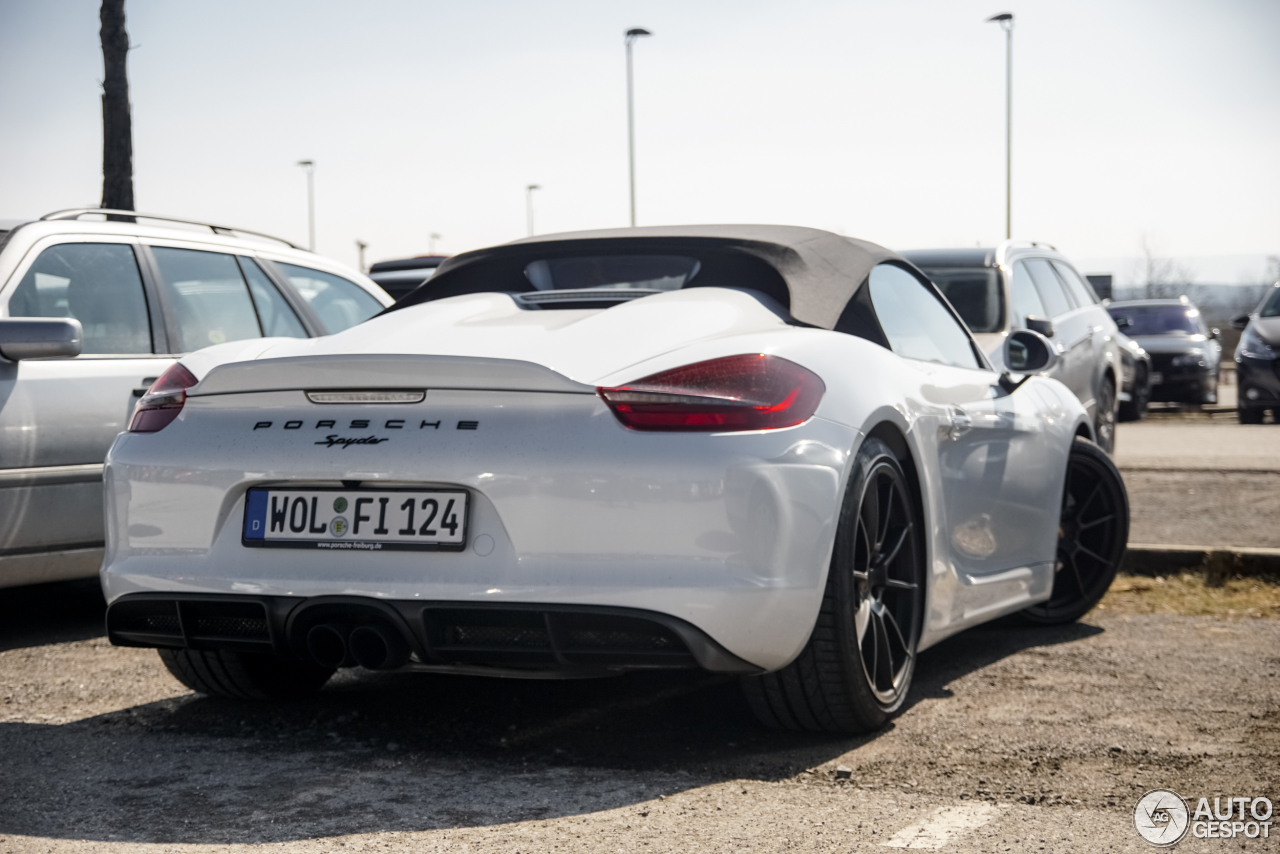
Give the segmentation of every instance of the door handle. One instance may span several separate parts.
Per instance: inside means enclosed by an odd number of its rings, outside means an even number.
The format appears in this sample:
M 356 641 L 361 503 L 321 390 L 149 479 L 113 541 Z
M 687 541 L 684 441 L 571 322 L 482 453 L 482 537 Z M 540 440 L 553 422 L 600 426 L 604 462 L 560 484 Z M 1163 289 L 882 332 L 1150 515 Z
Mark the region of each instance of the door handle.
M 952 440 L 956 440 L 970 431 L 973 426 L 973 421 L 969 414 L 959 407 L 952 406 L 950 414 L 950 426 L 949 435 Z
M 1068 349 L 1072 349 L 1092 339 L 1094 332 L 1094 328 L 1089 328 L 1082 336 L 1066 348 Z

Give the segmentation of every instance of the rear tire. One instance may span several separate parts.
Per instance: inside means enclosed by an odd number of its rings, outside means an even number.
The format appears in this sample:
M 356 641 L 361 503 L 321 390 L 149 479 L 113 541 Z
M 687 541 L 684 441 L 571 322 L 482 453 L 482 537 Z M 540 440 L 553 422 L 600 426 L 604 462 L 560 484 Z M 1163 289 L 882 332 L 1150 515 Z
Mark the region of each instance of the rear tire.
M 1123 480 L 1111 458 L 1096 445 L 1083 437 L 1076 437 L 1069 456 L 1061 511 L 1053 590 L 1049 600 L 1026 609 L 1020 613 L 1030 622 L 1049 625 L 1073 622 L 1093 608 L 1108 590 L 1124 557 L 1129 529 L 1129 509 Z
M 315 693 L 335 672 L 308 661 L 286 659 L 262 654 L 225 651 L 207 651 L 188 649 L 159 649 L 158 653 L 169 672 L 187 687 L 199 693 L 218 697 L 264 701 L 297 699 Z
M 1096 402 L 1094 431 L 1097 445 L 1108 454 L 1114 453 L 1115 446 L 1116 410 L 1116 392 L 1114 382 L 1110 377 L 1105 377 L 1099 389 Z
M 902 709 L 911 683 L 923 614 L 925 574 L 922 534 L 913 497 L 901 466 L 887 445 L 873 438 L 865 440 L 856 457 L 841 514 L 821 607 L 809 641 L 793 662 L 777 672 L 742 679 L 743 690 L 756 718 L 769 727 L 797 730 L 840 732 L 866 732 L 878 729 Z

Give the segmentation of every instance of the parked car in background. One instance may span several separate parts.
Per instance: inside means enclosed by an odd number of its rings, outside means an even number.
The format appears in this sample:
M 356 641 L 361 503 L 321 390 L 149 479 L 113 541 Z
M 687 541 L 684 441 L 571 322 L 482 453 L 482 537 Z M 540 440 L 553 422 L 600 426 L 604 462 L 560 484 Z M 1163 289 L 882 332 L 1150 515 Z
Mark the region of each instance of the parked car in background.
M 136 223 L 84 220 L 103 211 L 72 209 L 17 225 L 0 234 L 0 587 L 95 575 L 103 558 L 102 462 L 116 434 L 125 429 L 135 403 L 179 355 L 219 343 L 271 337 L 308 338 L 345 330 L 390 306 L 392 298 L 361 274 L 277 239 L 225 227 L 134 214 Z
M 1123 333 L 1138 343 L 1151 357 L 1151 401 L 1180 403 L 1196 405 L 1216 402 L 1221 356 L 1218 330 L 1207 328 L 1198 309 L 1184 296 L 1178 299 L 1138 300 L 1112 302 L 1106 308 Z
M 1118 334 L 1121 359 L 1121 389 L 1119 395 L 1120 400 L 1118 415 L 1120 421 L 1136 421 L 1145 417 L 1150 399 L 1152 361 L 1150 356 L 1141 345 L 1122 332 Z
M 1058 364 L 1046 374 L 1063 382 L 1080 400 L 1095 425 L 1096 442 L 1109 453 L 1114 449 L 1121 357 L 1116 326 L 1087 282 L 1061 254 L 1047 244 L 1008 240 L 994 248 L 928 249 L 905 251 L 900 253 L 930 276 L 964 320 L 991 362 L 1002 368 L 1004 341 L 1013 330 L 1029 329 L 1052 339 L 1058 354 Z
M 1276 357 L 1280 349 L 1280 283 L 1276 283 L 1251 315 L 1240 315 L 1232 319 L 1232 326 L 1243 331 L 1234 356 L 1237 373 L 1238 393 L 1237 413 L 1240 423 L 1261 423 L 1266 410 L 1270 409 L 1275 421 L 1280 422 L 1280 360 Z
M 448 256 L 427 255 L 404 259 L 379 262 L 372 265 L 369 271 L 370 278 L 391 295 L 395 300 L 399 300 L 431 277 Z

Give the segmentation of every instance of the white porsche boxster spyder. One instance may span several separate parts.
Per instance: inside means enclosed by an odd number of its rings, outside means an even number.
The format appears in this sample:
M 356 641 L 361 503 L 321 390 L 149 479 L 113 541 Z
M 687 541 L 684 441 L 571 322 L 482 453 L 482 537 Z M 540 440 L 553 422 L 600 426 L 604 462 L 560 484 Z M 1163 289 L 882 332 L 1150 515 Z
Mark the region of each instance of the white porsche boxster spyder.
M 1074 620 L 1094 606 L 1111 582 L 1127 542 L 1128 500 L 1115 466 L 1091 441 L 1091 421 L 1065 385 L 1038 375 L 1057 359 L 1053 345 L 1032 331 L 1011 332 L 1003 353 L 1014 374 L 994 372 L 951 306 L 913 265 L 879 246 L 812 229 L 767 226 L 633 228 L 546 236 L 455 256 L 415 292 L 361 326 L 320 339 L 260 339 L 211 347 L 185 357 L 150 387 L 106 461 L 107 545 L 102 573 L 112 642 L 157 649 L 174 676 L 196 691 L 229 697 L 279 699 L 317 690 L 340 666 L 538 677 L 609 675 L 629 670 L 685 667 L 741 674 L 747 700 L 764 723 L 789 728 L 859 732 L 880 726 L 903 706 L 918 652 L 967 627 L 1013 612 L 1046 623 Z

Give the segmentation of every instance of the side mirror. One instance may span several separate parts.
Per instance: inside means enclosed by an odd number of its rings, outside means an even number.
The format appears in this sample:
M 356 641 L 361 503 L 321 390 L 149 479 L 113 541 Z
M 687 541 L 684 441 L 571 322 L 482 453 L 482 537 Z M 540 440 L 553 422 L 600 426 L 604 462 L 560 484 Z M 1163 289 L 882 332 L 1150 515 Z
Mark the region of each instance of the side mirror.
M 1028 315 L 1025 320 L 1027 330 L 1038 334 L 1046 338 L 1052 338 L 1054 335 L 1054 327 L 1051 320 L 1036 318 Z
M 1132 319 L 1126 316 L 1114 317 L 1114 321 L 1117 327 L 1122 330 L 1131 327 L 1133 324 Z
M 0 318 L 0 356 L 9 361 L 47 357 L 78 356 L 81 352 L 83 335 L 81 322 L 74 318 Z
M 1220 339 L 1221 335 L 1220 331 L 1216 326 L 1210 329 L 1208 337 L 1212 340 L 1216 340 Z
M 1241 314 L 1232 318 L 1230 322 L 1231 327 L 1238 330 L 1243 330 L 1248 325 L 1250 317 L 1248 314 Z
M 1043 335 L 1031 330 L 1018 330 L 1009 334 L 1004 343 L 1004 360 L 1007 370 L 1013 373 L 1033 374 L 1052 369 L 1057 364 L 1058 356 L 1056 349 Z

